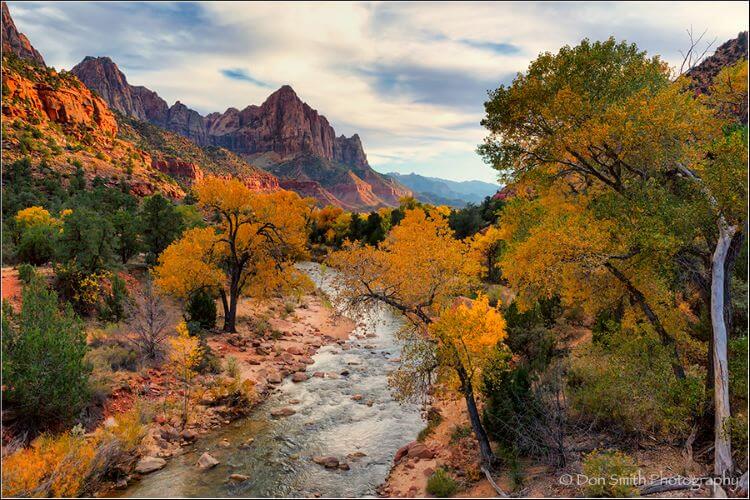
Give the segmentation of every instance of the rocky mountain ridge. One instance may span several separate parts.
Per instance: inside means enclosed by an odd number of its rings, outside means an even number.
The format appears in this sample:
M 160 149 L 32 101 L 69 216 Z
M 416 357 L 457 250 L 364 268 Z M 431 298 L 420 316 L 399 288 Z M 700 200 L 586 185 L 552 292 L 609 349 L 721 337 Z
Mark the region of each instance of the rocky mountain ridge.
M 11 52 L 16 54 L 19 58 L 29 60 L 41 65 L 45 65 L 43 57 L 31 44 L 26 36 L 18 31 L 11 17 L 6 2 L 2 2 L 1 8 L 2 12 L 2 51 L 5 53 Z
M 376 172 L 370 167 L 359 136 L 355 133 L 352 137 L 338 136 L 326 118 L 300 99 L 290 86 L 284 85 L 272 94 L 260 105 L 249 105 L 243 109 L 231 108 L 222 113 L 213 113 L 203 116 L 178 101 L 170 107 L 165 100 L 147 88 L 129 85 L 125 76 L 111 59 L 106 57 L 87 57 L 70 71 L 108 102 L 112 108 L 134 119 L 145 121 L 186 137 L 201 147 L 222 147 L 282 178 L 287 186 L 298 186 L 300 193 L 315 193 L 314 197 L 322 204 L 333 203 L 352 210 L 373 208 L 386 205 L 397 205 L 400 198 L 409 195 L 411 191 L 390 178 Z M 297 170 L 281 167 L 290 163 L 297 166 L 310 159 L 321 159 L 338 175 L 332 178 L 324 172 L 316 172 L 308 168 L 304 176 L 297 176 Z M 311 187 L 310 182 L 317 182 L 321 186 Z

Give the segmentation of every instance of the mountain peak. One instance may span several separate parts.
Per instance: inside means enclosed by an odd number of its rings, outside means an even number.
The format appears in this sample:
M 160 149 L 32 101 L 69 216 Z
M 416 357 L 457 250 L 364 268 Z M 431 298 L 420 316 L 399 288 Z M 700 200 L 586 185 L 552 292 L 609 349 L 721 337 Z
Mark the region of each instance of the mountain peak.
M 35 62 L 44 66 L 45 62 L 42 56 L 31 44 L 26 36 L 18 31 L 12 19 L 6 2 L 2 2 L 2 52 L 13 53 L 20 58 Z

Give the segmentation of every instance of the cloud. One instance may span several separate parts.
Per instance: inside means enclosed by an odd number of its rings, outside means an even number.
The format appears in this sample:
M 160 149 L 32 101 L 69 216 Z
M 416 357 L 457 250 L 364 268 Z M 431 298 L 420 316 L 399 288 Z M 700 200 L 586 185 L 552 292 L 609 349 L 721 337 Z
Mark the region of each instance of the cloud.
M 491 181 L 496 174 L 473 152 L 484 136 L 480 123 L 487 90 L 511 81 L 516 73 L 524 70 L 541 51 L 557 51 L 562 45 L 578 43 L 582 38 L 603 39 L 612 36 L 634 42 L 651 54 L 661 54 L 671 65 L 678 65 L 687 41 L 686 28 L 708 29 L 707 39 L 718 38 L 718 44 L 747 28 L 748 6 L 746 2 L 601 3 L 593 2 L 480 2 L 474 3 L 306 2 L 8 2 L 15 21 L 51 65 L 69 69 L 87 55 L 108 55 L 120 66 L 132 84 L 150 87 L 171 103 L 178 99 L 204 114 L 263 102 L 275 85 L 290 84 L 302 99 L 325 115 L 339 134 L 359 133 L 372 165 L 382 171 L 405 169 L 457 179 L 477 178 Z
M 230 69 L 223 69 L 219 72 L 226 77 L 235 80 L 243 81 L 251 83 L 257 86 L 268 88 L 272 87 L 271 85 L 265 82 L 259 80 L 251 76 L 247 70 L 240 68 L 234 68 Z

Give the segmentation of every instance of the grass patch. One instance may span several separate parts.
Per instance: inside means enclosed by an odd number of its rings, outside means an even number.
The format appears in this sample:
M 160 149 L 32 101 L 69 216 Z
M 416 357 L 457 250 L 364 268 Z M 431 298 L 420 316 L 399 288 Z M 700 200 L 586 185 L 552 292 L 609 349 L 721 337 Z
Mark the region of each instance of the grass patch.
M 454 495 L 458 489 L 458 485 L 455 480 L 446 473 L 444 469 L 439 468 L 429 477 L 427 484 L 427 492 L 437 497 L 445 498 L 446 497 L 450 497 Z
M 437 426 L 441 423 L 443 419 L 440 413 L 436 410 L 431 408 L 428 412 L 427 417 L 427 426 L 419 432 L 417 437 L 417 441 L 422 442 L 433 433 Z

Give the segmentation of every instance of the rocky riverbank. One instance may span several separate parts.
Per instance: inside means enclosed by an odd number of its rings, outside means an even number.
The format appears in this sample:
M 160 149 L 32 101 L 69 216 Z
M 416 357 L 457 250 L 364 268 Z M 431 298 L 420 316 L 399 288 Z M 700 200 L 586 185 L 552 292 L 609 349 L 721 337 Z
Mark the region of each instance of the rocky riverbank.
M 226 374 L 200 376 L 194 383 L 193 403 L 187 424 L 183 426 L 177 415 L 165 416 L 159 411 L 147 426 L 145 436 L 133 461 L 134 467 L 112 487 L 123 489 L 141 476 L 160 470 L 170 458 L 184 454 L 203 436 L 242 417 L 264 401 L 287 378 L 302 384 L 312 376 L 306 369 L 313 363 L 312 357 L 322 345 L 344 344 L 355 326 L 352 321 L 337 314 L 320 291 L 300 297 L 296 304 L 274 300 L 262 303 L 247 298 L 239 304 L 237 334 L 211 332 L 205 341 L 223 367 L 230 363 L 236 366 L 236 380 L 227 380 Z M 140 397 L 158 405 L 160 397 L 166 401 L 179 393 L 169 371 L 150 370 L 140 377 Z M 236 397 L 230 386 L 247 388 L 252 396 L 247 399 Z M 196 468 L 210 469 L 213 458 L 209 455 L 202 456 Z M 293 414 L 295 410 L 290 407 L 272 416 L 279 418 Z M 123 394 L 119 405 L 112 402 L 109 407 L 128 407 L 128 398 Z M 104 425 L 112 425 L 115 419 L 107 419 Z M 226 441 L 226 446 L 243 445 Z M 336 376 L 336 374 L 315 374 L 317 376 Z M 133 394 L 134 390 L 125 390 L 125 394 Z

